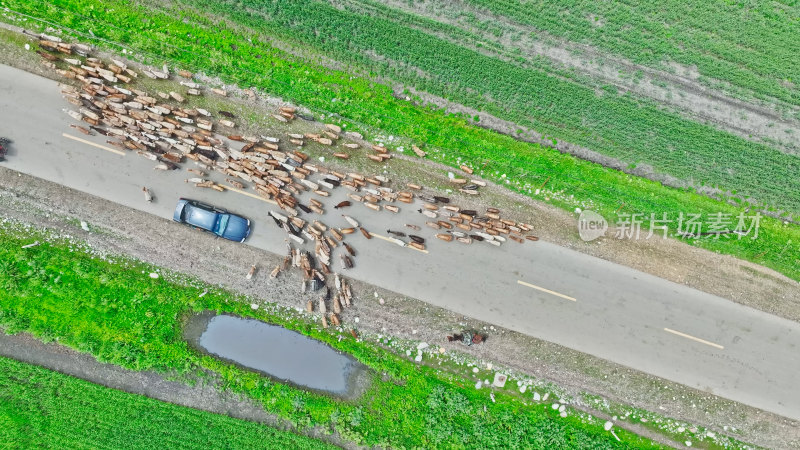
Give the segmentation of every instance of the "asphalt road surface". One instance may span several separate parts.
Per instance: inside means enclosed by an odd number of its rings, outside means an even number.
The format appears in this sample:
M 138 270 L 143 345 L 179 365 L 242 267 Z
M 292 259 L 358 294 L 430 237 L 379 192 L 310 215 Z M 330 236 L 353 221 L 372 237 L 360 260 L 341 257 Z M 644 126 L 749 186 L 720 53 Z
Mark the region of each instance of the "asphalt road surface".
M 470 245 L 440 241 L 423 225 L 427 219 L 415 211 L 420 207 L 399 203 L 402 213 L 375 212 L 357 203 L 345 212 L 362 222 L 367 230 L 385 236 L 387 228 L 404 231 L 404 222 L 423 226 L 422 236 L 428 238 L 428 253 L 406 248 L 376 237 L 369 241 L 357 233 L 346 238 L 358 252 L 353 269 L 341 272 L 337 254 L 333 258 L 333 268 L 348 276 L 473 317 L 606 359 L 701 390 L 794 419 L 800 419 L 800 389 L 795 382 L 800 370 L 800 324 L 773 316 L 691 288 L 542 241 L 519 244 L 510 240 L 498 248 L 477 242 Z M 222 193 L 184 183 L 184 179 L 194 176 L 183 170 L 168 172 L 153 170 L 154 163 L 133 153 L 121 152 L 105 143 L 105 136 L 86 136 L 69 127 L 73 121 L 63 110 L 72 106 L 61 98 L 57 83 L 0 64 L 0 135 L 14 140 L 5 167 L 57 183 L 170 220 L 178 197 L 195 198 L 246 216 L 254 222 L 253 233 L 246 244 L 284 255 L 286 234 L 275 226 L 267 212 L 278 208 L 250 193 L 230 191 Z M 349 226 L 332 206 L 345 198 L 347 191 L 339 187 L 326 202 L 326 213 L 320 220 L 330 226 Z M 146 204 L 141 188 L 149 187 L 157 199 Z M 217 172 L 211 178 L 221 183 L 223 177 Z M 165 222 L 164 226 L 182 226 Z

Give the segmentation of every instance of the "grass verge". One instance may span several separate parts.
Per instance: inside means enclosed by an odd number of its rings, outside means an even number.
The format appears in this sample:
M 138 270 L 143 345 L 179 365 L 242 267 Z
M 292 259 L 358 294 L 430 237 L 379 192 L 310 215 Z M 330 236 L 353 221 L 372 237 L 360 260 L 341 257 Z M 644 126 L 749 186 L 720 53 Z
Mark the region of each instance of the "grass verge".
M 214 376 L 222 387 L 260 402 L 268 412 L 281 416 L 301 428 L 318 425 L 339 433 L 344 439 L 366 445 L 390 447 L 527 448 L 651 448 L 656 444 L 623 430 L 617 430 L 620 442 L 604 431 L 600 422 L 572 412 L 563 418 L 547 404 L 527 404 L 499 390 L 491 401 L 487 390 L 475 390 L 469 383 L 388 352 L 378 345 L 351 337 L 345 330 L 324 330 L 294 310 L 259 302 L 256 310 L 250 305 L 255 301 L 173 274 L 162 273 L 156 280 L 147 275 L 160 270 L 132 260 L 102 258 L 91 254 L 91 250 L 63 239 L 56 239 L 7 223 L 0 225 L 0 324 L 10 332 L 28 331 L 44 341 L 55 341 L 93 355 L 99 360 L 136 370 L 153 370 L 179 377 Z M 345 401 L 297 389 L 193 351 L 182 338 L 182 323 L 188 315 L 205 310 L 232 313 L 282 325 L 323 341 L 341 351 L 348 352 L 372 369 L 372 384 L 358 400 Z M 24 249 L 20 246 L 38 239 L 42 245 Z
M 336 447 L 316 440 L 256 423 L 176 405 L 105 387 L 53 371 L 0 356 L 0 447 L 9 448 L 110 448 L 147 449 L 177 446 L 196 449 L 217 448 L 323 449 Z

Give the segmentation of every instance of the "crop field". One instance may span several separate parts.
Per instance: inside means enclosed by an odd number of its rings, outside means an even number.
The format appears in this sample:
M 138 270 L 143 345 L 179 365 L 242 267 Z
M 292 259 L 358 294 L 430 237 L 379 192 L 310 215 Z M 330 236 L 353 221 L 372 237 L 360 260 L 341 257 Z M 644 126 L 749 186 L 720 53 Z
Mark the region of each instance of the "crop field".
M 119 52 L 119 43 L 156 65 L 168 61 L 178 66 L 219 76 L 227 82 L 256 87 L 340 120 L 342 124 L 371 136 L 391 134 L 427 147 L 432 158 L 455 167 L 466 160 L 479 168 L 475 172 L 488 179 L 501 182 L 509 188 L 571 211 L 577 207 L 590 207 L 610 219 L 616 212 L 677 215 L 680 211 L 709 215 L 720 213 L 736 215 L 746 208 L 734 198 L 723 197 L 731 204 L 605 168 L 552 150 L 473 126 L 467 119 L 394 98 L 391 87 L 299 59 L 258 39 L 258 34 L 246 25 L 263 14 L 229 10 L 230 21 L 214 21 L 190 8 L 174 14 L 133 3 L 113 0 L 39 1 L 0 0 L 3 6 L 74 30 L 80 37 Z M 610 109 L 588 112 L 605 116 L 624 110 L 631 120 L 646 118 L 647 131 L 631 123 L 631 133 L 644 133 L 640 146 L 665 138 L 663 133 L 676 133 L 675 138 L 708 147 L 701 164 L 685 150 L 657 148 L 664 161 L 692 161 L 696 171 L 724 173 L 778 200 L 785 206 L 800 202 L 798 194 L 797 158 L 768 149 L 755 155 L 756 144 L 677 118 L 647 105 L 625 110 L 637 101 L 614 95 L 588 97 L 575 86 L 574 94 Z M 772 268 L 800 280 L 800 229 L 794 225 L 763 217 L 759 239 L 698 239 L 695 245 L 744 258 Z M 735 147 L 741 154 L 722 162 L 722 154 Z M 484 79 L 472 73 L 458 74 L 466 82 Z M 194 2 L 212 12 L 223 4 Z M 680 131 L 661 130 L 660 120 L 678 127 Z M 430 47 L 418 47 L 421 58 L 433 51 Z M 326 44 L 342 50 L 351 44 L 332 42 Z M 398 39 L 417 34 L 398 30 Z M 620 140 L 602 138 L 611 145 L 620 145 Z M 511 72 L 523 75 L 524 69 L 510 67 Z M 339 13 L 333 9 L 327 17 L 331 20 Z M 597 135 L 572 130 L 589 138 Z M 299 31 L 306 19 L 297 19 Z M 682 158 L 668 155 L 685 152 Z M 26 26 L 36 25 L 29 19 Z M 718 136 L 719 142 L 708 139 Z
M 143 449 L 162 448 L 167 443 L 183 448 L 206 449 L 211 447 L 238 448 L 263 448 L 320 449 L 337 447 L 285 431 L 279 431 L 268 426 L 171 404 L 101 386 L 53 371 L 6 358 L 0 357 L 0 448 L 112 448 Z
M 595 89 L 555 77 L 538 69 L 528 68 L 515 61 L 502 61 L 442 38 L 430 31 L 407 26 L 411 18 L 376 6 L 367 14 L 336 8 L 324 2 L 281 2 L 273 4 L 252 0 L 227 1 L 193 0 L 185 4 L 230 20 L 266 37 L 274 36 L 308 45 L 330 58 L 364 67 L 371 72 L 530 128 L 553 138 L 581 145 L 629 164 L 647 164 L 657 172 L 685 181 L 735 192 L 760 204 L 782 208 L 800 214 L 800 198 L 787 198 L 785 192 L 800 192 L 800 180 L 794 175 L 800 168 L 800 159 L 765 145 L 752 142 L 663 110 L 656 103 L 617 93 L 616 88 Z M 438 32 L 447 34 L 447 30 L 437 25 Z
M 93 355 L 102 361 L 137 370 L 150 370 L 187 376 L 201 376 L 206 370 L 217 375 L 223 387 L 262 403 L 267 411 L 290 420 L 300 428 L 317 425 L 339 432 L 346 439 L 370 446 L 396 447 L 539 448 L 650 448 L 655 444 L 623 430 L 618 430 L 619 442 L 603 429 L 601 420 L 589 422 L 573 413 L 563 418 L 547 404 L 527 404 L 502 391 L 496 391 L 496 403 L 489 400 L 487 391 L 478 391 L 469 383 L 390 353 L 378 345 L 319 328 L 291 311 L 268 305 L 252 311 L 249 300 L 196 281 L 164 273 L 155 281 L 146 275 L 156 269 L 131 260 L 111 261 L 90 256 L 79 243 L 55 240 L 10 224 L 0 225 L 0 325 L 9 332 L 27 331 L 46 341 L 57 339 L 62 344 Z M 292 328 L 351 354 L 374 370 L 373 382 L 359 400 L 344 401 L 294 388 L 191 350 L 182 336 L 182 321 L 188 314 L 208 310 L 253 317 Z M 24 250 L 20 246 L 35 239 L 44 243 Z M 149 425 L 144 421 L 129 424 L 131 430 Z M 34 395 L 19 386 L 23 400 Z
M 588 44 L 625 57 L 637 63 L 660 68 L 673 61 L 686 66 L 695 66 L 703 77 L 719 80 L 760 97 L 780 99 L 794 105 L 800 104 L 800 92 L 796 83 L 800 80 L 800 57 L 792 45 L 800 31 L 798 6 L 793 2 L 715 2 L 669 0 L 662 2 L 597 2 L 578 0 L 554 3 L 534 0 L 465 0 L 461 3 L 526 24 L 536 29 L 571 41 Z

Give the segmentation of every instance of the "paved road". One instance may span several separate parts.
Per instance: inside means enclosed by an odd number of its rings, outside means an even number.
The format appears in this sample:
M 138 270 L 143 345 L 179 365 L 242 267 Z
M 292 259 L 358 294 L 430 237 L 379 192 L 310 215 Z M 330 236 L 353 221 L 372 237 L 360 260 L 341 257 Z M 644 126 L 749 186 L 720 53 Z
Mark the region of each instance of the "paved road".
M 478 243 L 471 245 L 430 240 L 427 254 L 378 239 L 367 240 L 358 233 L 347 238 L 359 253 L 354 268 L 345 275 L 442 307 L 609 360 L 692 387 L 794 419 L 800 419 L 800 391 L 795 382 L 800 369 L 800 324 L 735 304 L 727 300 L 612 263 L 541 241 L 521 245 L 510 241 L 498 248 Z M 284 233 L 276 228 L 266 213 L 275 207 L 259 199 L 234 192 L 221 193 L 184 184 L 187 173 L 154 171 L 153 163 L 132 153 L 119 154 L 62 136 L 66 133 L 102 146 L 106 137 L 87 137 L 70 128 L 71 118 L 60 111 L 69 106 L 60 96 L 55 82 L 0 65 L 0 133 L 16 141 L 4 166 L 169 219 L 177 197 L 186 196 L 222 206 L 251 218 L 256 225 L 248 244 L 284 255 Z M 425 218 L 401 202 L 401 218 L 386 212 L 376 213 L 356 203 L 349 211 L 369 230 L 383 234 L 387 228 L 400 229 L 405 222 L 423 225 Z M 330 226 L 348 226 L 331 206 L 322 220 Z M 144 203 L 141 186 L 150 187 L 157 198 L 153 204 Z M 329 205 L 346 198 L 342 188 L 331 197 Z

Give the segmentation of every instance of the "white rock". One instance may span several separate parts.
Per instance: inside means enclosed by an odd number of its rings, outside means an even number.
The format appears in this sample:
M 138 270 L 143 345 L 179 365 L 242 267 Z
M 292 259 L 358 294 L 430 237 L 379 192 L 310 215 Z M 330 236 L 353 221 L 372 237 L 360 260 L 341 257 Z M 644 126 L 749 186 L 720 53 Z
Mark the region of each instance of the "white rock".
M 533 400 L 536 401 L 540 401 L 541 399 L 541 397 L 539 393 L 538 392 L 534 392 L 533 395 Z
M 611 430 L 612 426 L 613 428 L 613 423 L 610 421 L 606 421 L 604 425 L 604 429 L 607 431 Z
M 686 441 L 685 444 L 687 447 L 691 447 L 692 446 L 692 442 L 690 441 Z
M 151 273 L 149 274 L 150 278 L 154 279 L 158 279 L 159 278 L 159 274 L 157 273 Z
M 477 389 L 481 389 L 482 385 L 483 385 L 482 380 L 481 382 L 480 380 L 476 382 L 475 387 Z
M 323 156 L 319 157 L 319 161 L 322 162 L 326 161 L 325 160 L 325 158 L 326 157 Z
M 560 413 L 560 417 L 565 418 L 567 417 L 567 412 L 565 411 L 561 411 Z
M 559 412 L 564 412 L 566 409 L 565 405 L 561 405 L 559 408 Z
M 30 45 L 26 43 L 24 46 L 25 50 L 30 50 Z
M 254 303 L 250 305 L 251 307 L 251 309 L 256 310 L 259 308 L 259 305 Z
M 491 363 L 487 363 L 486 366 L 487 370 L 492 370 L 493 364 Z
M 682 433 L 686 430 L 685 429 L 684 427 L 680 427 L 677 429 L 678 433 Z
M 507 380 L 507 376 L 503 374 L 499 373 L 496 373 L 494 377 L 493 383 L 492 383 L 495 387 L 502 388 L 505 386 Z
M 430 346 L 429 345 L 429 344 L 425 342 L 422 342 L 418 344 L 417 347 L 418 350 L 422 350 Z
M 422 356 L 423 355 L 419 354 L 415 357 L 415 361 L 417 362 L 421 362 L 422 360 Z
M 716 436 L 714 432 L 710 431 L 709 430 L 706 434 L 708 438 L 714 439 Z
M 407 356 L 410 356 L 411 355 L 411 351 L 409 350 L 407 350 L 406 353 Z
M 354 320 L 355 323 L 359 323 L 360 320 L 359 317 L 355 317 Z
M 548 397 L 549 397 L 549 393 L 545 393 L 542 399 L 542 401 L 547 401 Z
M 496 401 L 495 398 L 494 393 L 490 393 L 490 398 L 493 403 Z
M 522 385 L 519 389 L 520 393 L 525 393 L 527 388 L 527 386 L 526 385 Z
M 89 231 L 88 223 L 84 221 L 81 221 L 80 224 L 81 228 L 86 231 Z
M 444 347 L 439 347 L 439 353 L 444 354 L 445 352 L 446 351 Z
M 448 172 L 448 178 L 450 179 L 454 179 L 455 177 L 454 173 L 452 172 Z
M 559 403 L 556 403 L 552 404 L 552 409 L 554 410 L 558 410 L 560 406 L 560 404 Z
M 473 373 L 478 373 L 479 371 L 480 370 L 476 367 L 475 366 L 472 370 Z

